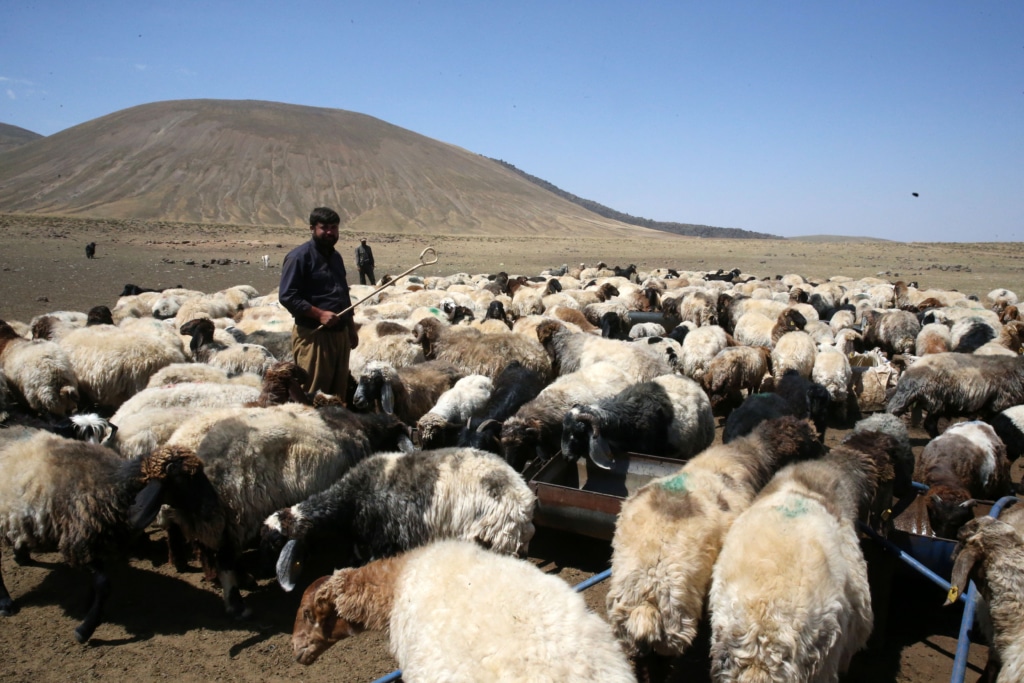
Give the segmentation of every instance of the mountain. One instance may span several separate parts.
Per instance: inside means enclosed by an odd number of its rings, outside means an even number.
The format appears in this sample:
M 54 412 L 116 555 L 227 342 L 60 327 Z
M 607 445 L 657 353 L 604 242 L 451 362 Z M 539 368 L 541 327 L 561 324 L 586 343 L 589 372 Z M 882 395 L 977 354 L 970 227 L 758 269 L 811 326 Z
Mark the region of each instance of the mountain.
M 14 148 L 31 141 L 42 137 L 41 135 L 19 127 L 7 124 L 0 123 L 0 153 Z
M 672 222 L 663 222 L 634 216 L 617 211 L 591 200 L 585 199 L 564 191 L 550 183 L 527 173 L 502 160 L 494 160 L 498 163 L 518 173 L 531 182 L 599 215 L 632 225 L 688 236 L 742 239 L 778 239 L 778 236 L 735 228 L 728 228 Z
M 341 214 L 344 227 L 353 231 L 474 235 L 651 235 L 647 231 L 589 209 L 527 179 L 517 169 L 360 113 L 263 101 L 183 100 L 146 104 L 116 112 L 0 152 L 0 212 L 219 224 L 303 226 L 313 206 L 330 206 Z

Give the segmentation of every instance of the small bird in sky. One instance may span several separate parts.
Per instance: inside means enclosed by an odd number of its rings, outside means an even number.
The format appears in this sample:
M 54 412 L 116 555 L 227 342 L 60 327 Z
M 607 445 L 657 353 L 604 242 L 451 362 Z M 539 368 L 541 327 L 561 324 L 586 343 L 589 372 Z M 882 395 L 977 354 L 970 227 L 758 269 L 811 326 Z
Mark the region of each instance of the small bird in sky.
M 917 192 L 912 192 L 912 195 L 915 197 L 919 197 L 919 193 Z

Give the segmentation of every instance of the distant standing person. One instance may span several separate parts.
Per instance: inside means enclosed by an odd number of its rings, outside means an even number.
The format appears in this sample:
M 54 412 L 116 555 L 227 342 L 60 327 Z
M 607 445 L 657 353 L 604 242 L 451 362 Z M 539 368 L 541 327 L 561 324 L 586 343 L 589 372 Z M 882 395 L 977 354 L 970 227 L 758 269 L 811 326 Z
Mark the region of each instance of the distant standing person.
M 365 237 L 361 241 L 360 246 L 356 248 L 356 261 L 360 276 L 360 284 L 365 285 L 368 279 L 370 285 L 376 285 L 373 269 L 375 264 L 372 249 L 367 245 Z
M 357 345 L 358 339 L 352 313 L 337 314 L 352 306 L 343 259 L 334 247 L 338 240 L 340 216 L 330 208 L 318 207 L 312 211 L 309 218 L 311 239 L 288 253 L 283 261 L 279 292 L 279 301 L 293 315 L 292 346 L 295 363 L 308 372 L 311 384 L 305 389 L 311 393 L 318 391 L 338 396 L 347 401 L 348 367 L 350 349 Z

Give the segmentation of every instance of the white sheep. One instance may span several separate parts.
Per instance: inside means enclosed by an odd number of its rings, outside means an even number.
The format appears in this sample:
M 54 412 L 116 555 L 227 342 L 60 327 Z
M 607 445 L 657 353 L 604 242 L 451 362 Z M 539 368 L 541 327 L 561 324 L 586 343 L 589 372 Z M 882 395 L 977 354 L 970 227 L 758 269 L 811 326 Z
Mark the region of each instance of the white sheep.
M 690 331 L 683 340 L 680 370 L 685 375 L 699 382 L 703 382 L 704 376 L 713 358 L 726 347 L 735 345 L 735 341 L 723 328 L 716 325 L 705 325 Z
M 454 430 L 455 434 L 467 421 L 487 404 L 493 389 L 493 381 L 485 375 L 473 374 L 459 379 L 452 388 L 443 393 L 432 408 L 419 419 L 416 426 L 421 448 L 434 448 L 444 445 L 444 436 L 447 431 Z
M 779 471 L 729 529 L 714 567 L 708 605 L 712 623 L 711 668 L 716 681 L 726 682 L 756 680 L 774 683 L 805 681 L 809 683 L 835 682 L 846 671 L 854 654 L 865 646 L 874 624 L 866 561 L 860 548 L 855 522 L 867 512 L 876 493 L 884 450 L 867 453 L 841 444 L 819 460 L 794 463 Z M 894 443 L 890 436 L 876 433 L 877 438 Z
M 74 411 L 77 407 L 79 399 L 78 383 L 67 354 L 57 343 L 44 340 L 28 340 L 18 335 L 10 325 L 0 319 L 0 368 L 6 377 L 7 384 L 14 398 L 22 402 L 31 410 L 62 417 Z
M 808 333 L 801 331 L 791 331 L 783 334 L 778 338 L 772 350 L 772 372 L 776 385 L 788 370 L 795 370 L 802 378 L 811 378 L 817 353 L 817 345 Z
M 603 620 L 587 608 L 584 598 L 558 577 L 548 575 L 529 562 L 491 553 L 468 542 L 449 540 L 418 548 L 396 557 L 378 560 L 358 569 L 342 569 L 313 583 L 302 596 L 291 641 L 297 661 L 309 665 L 336 641 L 365 630 L 386 630 L 404 679 L 410 683 L 473 680 L 500 682 L 527 681 L 534 683 L 622 683 L 636 681 L 632 667 Z
M 691 645 L 702 617 L 713 566 L 728 529 L 778 467 L 790 461 L 815 456 L 820 449 L 814 428 L 806 421 L 785 417 L 761 423 L 751 434 L 734 439 L 731 443 L 711 447 L 691 459 L 675 474 L 653 479 L 628 497 L 622 504 L 612 542 L 612 572 L 607 597 L 608 615 L 618 637 L 631 652 L 653 651 L 670 657 L 682 654 Z
M 57 342 L 65 351 L 78 381 L 81 398 L 102 408 L 115 410 L 126 400 L 146 387 L 152 375 L 171 363 L 184 363 L 186 358 L 180 342 L 170 343 L 163 337 L 145 334 L 131 333 L 112 325 L 91 325 L 67 333 Z

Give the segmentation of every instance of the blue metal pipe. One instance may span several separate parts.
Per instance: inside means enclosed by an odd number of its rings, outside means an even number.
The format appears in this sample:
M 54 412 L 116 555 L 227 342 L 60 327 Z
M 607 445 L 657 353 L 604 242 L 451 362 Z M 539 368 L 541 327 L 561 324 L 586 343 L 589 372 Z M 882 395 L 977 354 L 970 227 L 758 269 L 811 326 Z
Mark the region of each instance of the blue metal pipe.
M 957 646 L 951 678 L 951 683 L 962 683 L 966 673 L 970 643 L 969 634 L 972 629 L 976 609 L 977 595 L 977 589 L 975 583 L 971 580 L 966 597 L 966 603 L 960 627 Z M 1014 496 L 1005 496 L 995 502 L 988 515 L 997 519 L 1004 507 L 1019 500 Z
M 873 529 L 859 521 L 858 528 L 883 545 L 886 549 L 948 593 L 950 588 L 950 583 L 924 565 L 911 555 L 880 535 Z M 960 595 L 957 600 L 966 600 L 966 595 Z

